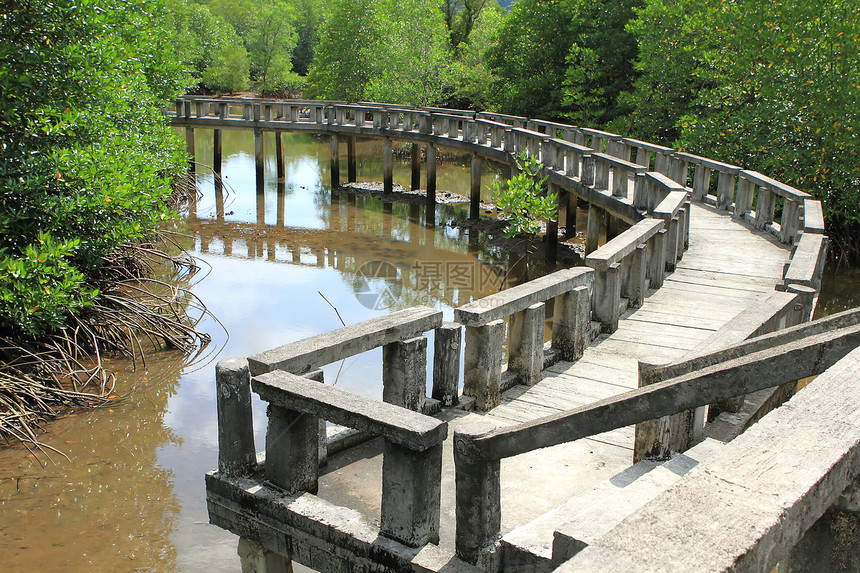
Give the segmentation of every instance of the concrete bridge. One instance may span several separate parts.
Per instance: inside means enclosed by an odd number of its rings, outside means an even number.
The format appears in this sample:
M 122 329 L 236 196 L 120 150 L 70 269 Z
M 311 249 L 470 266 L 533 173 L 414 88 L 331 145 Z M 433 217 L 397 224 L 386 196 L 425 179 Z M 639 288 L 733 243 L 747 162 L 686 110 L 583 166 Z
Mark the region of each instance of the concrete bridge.
M 384 182 L 390 185 L 392 138 L 427 146 L 429 205 L 436 147 L 449 146 L 473 153 L 473 183 L 483 157 L 510 163 L 514 154 L 524 152 L 539 157 L 565 208 L 577 197 L 590 203 L 586 267 L 563 270 L 456 308 L 455 323 L 443 323 L 439 310 L 416 307 L 244 358 L 221 361 L 216 369 L 219 403 L 219 469 L 206 475 L 210 521 L 240 535 L 245 564 L 261 570 L 286 566 L 285 557 L 321 570 L 381 571 L 716 570 L 766 570 L 779 563 L 788 570 L 813 570 L 839 553 L 812 555 L 810 536 L 827 536 L 833 521 L 857 511 L 857 477 L 860 473 L 860 393 L 852 383 L 860 366 L 856 311 L 811 323 L 826 247 L 820 205 L 805 194 L 755 172 L 608 133 L 517 117 L 334 102 L 178 100 L 175 125 L 210 127 L 221 128 L 328 133 L 332 140 L 332 184 L 339 183 L 339 138 L 384 137 Z M 382 345 L 383 403 L 320 384 L 322 366 Z M 251 425 L 250 390 L 269 403 L 265 454 L 256 454 Z M 432 332 L 433 396 L 425 396 L 424 383 L 429 357 L 427 332 Z M 826 372 L 783 407 L 768 413 L 795 393 L 797 379 Z M 480 189 L 473 185 L 472 215 L 477 218 Z M 599 245 L 601 219 L 609 230 L 607 243 Z M 548 226 L 548 245 L 558 238 L 557 228 Z M 569 229 L 570 208 L 559 217 Z

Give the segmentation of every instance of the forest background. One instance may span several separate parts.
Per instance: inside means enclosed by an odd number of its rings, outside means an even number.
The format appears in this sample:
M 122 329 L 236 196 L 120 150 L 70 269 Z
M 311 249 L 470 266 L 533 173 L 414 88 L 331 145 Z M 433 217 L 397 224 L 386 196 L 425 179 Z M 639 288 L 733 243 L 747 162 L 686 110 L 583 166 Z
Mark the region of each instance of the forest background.
M 762 172 L 821 198 L 836 258 L 860 260 L 860 123 L 860 5 L 850 0 L 826 0 L 819 2 L 731 0 L 524 0 L 501 2 L 488 0 L 168 0 L 177 55 L 193 80 L 192 90 L 202 93 L 231 93 L 250 89 L 266 96 L 291 96 L 489 110 L 584 125 L 669 146 Z

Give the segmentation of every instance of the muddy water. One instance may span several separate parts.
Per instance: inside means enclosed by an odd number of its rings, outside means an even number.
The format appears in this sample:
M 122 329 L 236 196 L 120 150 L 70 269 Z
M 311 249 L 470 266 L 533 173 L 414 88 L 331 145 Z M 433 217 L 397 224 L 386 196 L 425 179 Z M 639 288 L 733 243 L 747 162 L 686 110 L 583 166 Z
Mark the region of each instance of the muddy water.
M 489 246 L 486 237 L 449 224 L 467 215 L 467 206 L 439 205 L 436 228 L 426 228 L 424 205 L 386 204 L 374 197 L 332 194 L 328 185 L 328 144 L 304 135 L 286 135 L 284 181 L 277 181 L 273 138 L 267 136 L 264 186 L 256 190 L 252 133 L 225 130 L 223 142 L 223 186 L 219 193 L 209 170 L 197 169 L 201 196 L 177 229 L 187 234 L 184 245 L 198 257 L 203 268 L 193 289 L 217 319 L 206 317 L 200 327 L 211 333 L 218 357 L 246 356 L 269 348 L 415 304 L 439 307 L 450 320 L 453 307 L 498 290 L 503 282 L 517 282 L 523 268 L 507 251 Z M 115 362 L 119 380 L 116 394 L 126 396 L 107 407 L 70 415 L 48 425 L 44 443 L 67 454 L 34 457 L 19 448 L 0 449 L 0 571 L 239 571 L 235 536 L 208 524 L 203 475 L 217 465 L 217 426 L 215 417 L 214 362 L 185 366 L 179 357 L 162 353 L 134 371 L 128 363 Z M 381 398 L 381 352 L 377 350 L 326 368 L 326 381 L 353 391 Z M 468 194 L 469 164 L 450 158 L 438 166 L 439 189 Z M 359 181 L 381 180 L 381 145 L 360 141 L 358 169 Z M 211 132 L 198 130 L 196 154 L 202 164 L 211 159 Z M 264 448 L 265 406 L 254 402 L 258 449 Z M 395 182 L 408 185 L 411 176 L 407 161 L 395 161 Z M 537 260 L 530 262 L 532 275 L 548 270 Z M 485 189 L 500 172 L 489 168 L 485 174 Z

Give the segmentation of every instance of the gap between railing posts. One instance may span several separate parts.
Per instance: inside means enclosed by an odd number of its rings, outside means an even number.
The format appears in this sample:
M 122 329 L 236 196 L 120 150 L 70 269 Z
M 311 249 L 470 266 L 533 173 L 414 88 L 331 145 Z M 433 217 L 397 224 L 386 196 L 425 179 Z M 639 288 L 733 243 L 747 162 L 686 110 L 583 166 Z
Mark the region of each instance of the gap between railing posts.
M 544 366 L 544 325 L 547 301 L 555 298 L 551 346 L 566 360 L 576 360 L 582 356 L 591 319 L 590 294 L 593 270 L 581 267 L 562 270 L 483 298 L 457 308 L 454 312 L 455 321 L 465 326 L 465 357 L 463 394 L 475 398 L 475 409 L 486 411 L 498 405 L 501 393 L 509 383 L 533 384 L 540 380 Z M 506 319 L 509 351 L 508 369 L 511 374 L 503 383 L 502 350 L 506 332 Z

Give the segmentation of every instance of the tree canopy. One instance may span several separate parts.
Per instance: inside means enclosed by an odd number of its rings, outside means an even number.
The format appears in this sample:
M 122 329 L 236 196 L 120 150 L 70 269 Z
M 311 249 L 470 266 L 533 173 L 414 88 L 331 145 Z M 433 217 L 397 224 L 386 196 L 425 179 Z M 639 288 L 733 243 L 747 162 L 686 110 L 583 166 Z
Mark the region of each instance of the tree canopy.
M 181 88 L 181 72 L 174 64 L 167 32 L 156 23 L 164 14 L 156 1 L 57 0 L 21 3 L 15 10 L 1 14 L 4 26 L 0 27 L 0 131 L 3 143 L 0 154 L 0 332 L 21 331 L 36 335 L 64 326 L 69 315 L 89 307 L 100 293 L 89 280 L 99 269 L 106 255 L 123 244 L 145 238 L 169 213 L 170 179 L 184 164 L 184 154 L 159 108 Z

